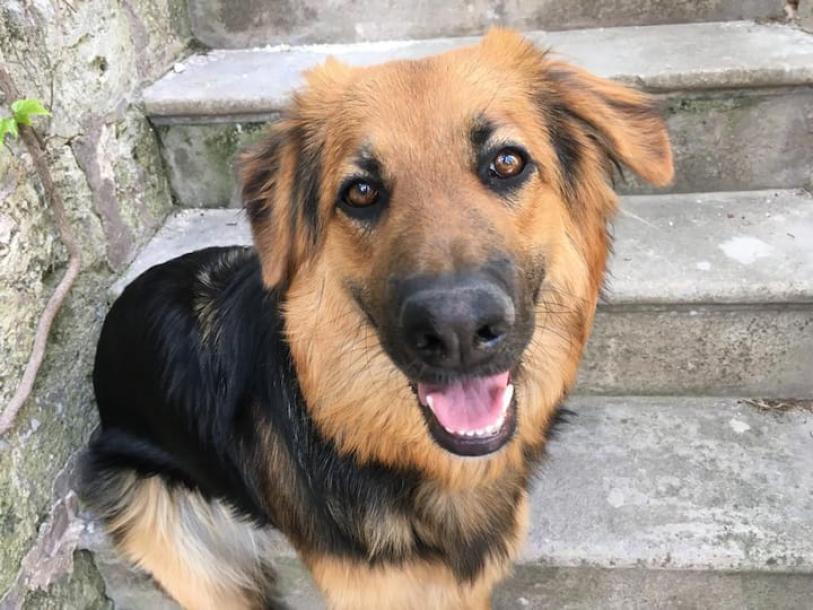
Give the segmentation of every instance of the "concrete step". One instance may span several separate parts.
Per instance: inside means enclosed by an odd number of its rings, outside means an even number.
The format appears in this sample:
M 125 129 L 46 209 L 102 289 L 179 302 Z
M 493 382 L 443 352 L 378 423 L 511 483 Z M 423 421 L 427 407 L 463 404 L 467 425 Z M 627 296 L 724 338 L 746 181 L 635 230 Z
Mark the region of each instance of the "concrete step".
M 482 34 L 489 26 L 500 25 L 523 29 L 541 29 L 556 30 L 578 28 L 627 26 L 750 19 L 776 19 L 784 17 L 785 0 L 693 0 L 689 3 L 670 0 L 581 0 L 565 2 L 558 0 L 538 0 L 531 2 L 484 0 L 463 0 L 396 2 L 389 0 L 289 0 L 284 3 L 259 3 L 254 0 L 190 0 L 189 9 L 195 38 L 212 48 L 240 48 L 258 45 L 284 43 L 288 44 L 371 41 L 393 39 L 423 39 L 432 37 Z
M 691 192 L 790 188 L 808 185 L 813 179 L 813 35 L 787 26 L 732 22 L 528 33 L 529 38 L 551 47 L 562 56 L 597 73 L 650 90 L 660 97 L 675 148 L 677 172 L 672 192 Z M 397 58 L 415 58 L 476 42 L 476 38 L 462 37 L 419 41 L 291 47 L 285 46 L 251 50 L 221 50 L 191 57 L 144 92 L 145 108 L 157 127 L 175 196 L 182 206 L 219 207 L 234 199 L 231 159 L 238 146 L 257 138 L 265 121 L 274 120 L 300 81 L 300 72 L 332 55 L 354 64 L 369 64 Z M 649 192 L 633 180 L 623 188 L 628 192 Z
M 813 597 L 813 402 L 782 406 L 725 399 L 699 398 L 583 397 L 570 399 L 567 406 L 572 412 L 556 431 L 532 495 L 531 531 L 513 576 L 496 592 L 494 609 L 641 610 L 810 610 Z M 312 610 L 325 608 L 290 547 L 281 539 L 276 556 L 292 608 Z M 134 594 L 133 579 L 121 578 L 121 567 L 104 552 L 96 560 L 108 584 L 108 596 L 128 600 L 127 610 L 170 608 L 157 603 L 153 588 Z
M 616 242 L 607 301 L 600 306 L 579 379 L 579 392 L 610 394 L 674 394 L 813 397 L 813 226 L 813 197 L 802 191 L 761 191 L 755 192 L 630 196 L 622 199 L 622 212 L 615 225 Z M 248 244 L 251 238 L 243 212 L 235 210 L 183 210 L 171 218 L 114 287 L 114 294 L 148 267 L 188 251 L 212 245 Z

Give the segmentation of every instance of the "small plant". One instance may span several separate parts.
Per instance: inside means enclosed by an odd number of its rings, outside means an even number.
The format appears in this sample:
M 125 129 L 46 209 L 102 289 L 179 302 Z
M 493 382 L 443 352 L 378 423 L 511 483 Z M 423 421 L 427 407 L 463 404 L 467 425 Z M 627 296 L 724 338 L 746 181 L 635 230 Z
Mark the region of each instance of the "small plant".
M 0 143 L 4 143 L 7 135 L 13 138 L 17 138 L 19 134 L 19 126 L 31 126 L 33 117 L 38 116 L 47 116 L 51 113 L 45 108 L 40 100 L 28 98 L 29 99 L 19 99 L 11 104 L 11 109 L 12 115 L 0 118 Z
M 0 412 L 0 436 L 10 430 L 18 412 L 30 396 L 38 373 L 44 358 L 48 336 L 53 322 L 76 279 L 81 269 L 81 252 L 66 213 L 64 203 L 55 185 L 48 165 L 46 143 L 39 137 L 32 124 L 32 117 L 51 115 L 39 100 L 30 98 L 21 98 L 13 80 L 2 64 L 0 64 L 0 90 L 6 99 L 16 99 L 11 105 L 12 116 L 0 117 L 0 145 L 5 144 L 7 135 L 13 138 L 20 137 L 31 157 L 31 162 L 42 186 L 46 201 L 50 207 L 62 241 L 68 253 L 68 263 L 65 273 L 49 299 L 38 321 L 32 349 L 22 377 L 10 402 Z

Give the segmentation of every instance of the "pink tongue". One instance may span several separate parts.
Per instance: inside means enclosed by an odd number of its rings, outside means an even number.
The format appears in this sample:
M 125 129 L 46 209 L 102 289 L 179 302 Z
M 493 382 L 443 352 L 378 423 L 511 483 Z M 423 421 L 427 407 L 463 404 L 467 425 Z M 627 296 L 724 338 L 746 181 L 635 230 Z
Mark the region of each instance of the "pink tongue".
M 440 424 L 449 431 L 472 431 L 489 427 L 498 421 L 502 413 L 503 401 L 510 374 L 506 372 L 494 376 L 471 379 L 442 386 L 428 386 L 424 384 L 418 384 L 419 399 L 424 404 L 429 405 Z

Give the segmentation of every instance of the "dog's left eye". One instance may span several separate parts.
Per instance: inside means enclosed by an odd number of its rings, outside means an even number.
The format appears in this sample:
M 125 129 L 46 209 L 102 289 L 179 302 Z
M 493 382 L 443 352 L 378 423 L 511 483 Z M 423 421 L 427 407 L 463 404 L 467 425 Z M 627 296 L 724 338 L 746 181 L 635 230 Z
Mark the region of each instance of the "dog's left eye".
M 517 149 L 508 147 L 503 149 L 498 152 L 489 165 L 489 172 L 492 177 L 500 178 L 504 179 L 516 176 L 525 168 L 526 162 L 524 155 Z

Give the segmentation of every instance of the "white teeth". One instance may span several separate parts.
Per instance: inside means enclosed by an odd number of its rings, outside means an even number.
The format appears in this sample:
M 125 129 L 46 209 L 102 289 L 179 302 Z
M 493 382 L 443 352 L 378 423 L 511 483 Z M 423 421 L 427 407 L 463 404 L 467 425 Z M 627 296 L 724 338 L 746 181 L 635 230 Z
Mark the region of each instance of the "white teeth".
M 431 409 L 433 409 L 433 398 L 431 395 L 427 395 L 429 396 L 426 396 L 426 405 Z
M 447 429 L 447 431 L 457 436 L 474 437 L 487 437 L 496 434 L 502 427 L 505 421 L 506 413 L 502 413 L 498 421 L 491 425 L 482 429 L 474 430 L 453 430 Z
M 502 406 L 503 414 L 505 413 L 510 405 L 513 396 L 514 388 L 513 384 L 508 384 L 503 395 L 503 404 Z

